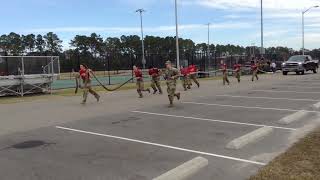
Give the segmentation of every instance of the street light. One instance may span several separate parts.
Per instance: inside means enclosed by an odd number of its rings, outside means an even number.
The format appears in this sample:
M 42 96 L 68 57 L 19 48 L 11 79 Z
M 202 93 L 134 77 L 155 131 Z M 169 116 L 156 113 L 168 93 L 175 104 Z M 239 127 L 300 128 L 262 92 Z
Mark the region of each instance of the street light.
M 206 24 L 208 27 L 208 47 L 207 52 L 208 50 L 207 54 L 208 52 L 208 65 L 210 69 L 210 25 L 212 24 L 208 23 Z
M 180 71 L 179 53 L 179 43 L 178 28 L 178 15 L 177 10 L 178 12 L 177 7 L 177 0 L 175 0 L 175 13 L 176 29 L 176 55 L 177 61 L 176 65 L 177 63 L 177 67 Z
M 305 42 L 304 37 L 304 14 L 306 13 L 313 8 L 317 8 L 320 6 L 316 5 L 318 6 L 313 6 L 304 11 L 302 11 L 302 54 L 305 55 L 305 49 L 304 40 Z
M 143 69 L 145 69 L 146 60 L 145 59 L 144 43 L 143 27 L 143 24 L 142 13 L 146 11 L 143 9 L 139 9 L 135 11 L 140 13 L 141 29 L 142 46 L 142 61 Z
M 263 24 L 263 0 L 261 0 L 261 52 L 260 53 L 262 57 L 264 53 L 264 39 Z

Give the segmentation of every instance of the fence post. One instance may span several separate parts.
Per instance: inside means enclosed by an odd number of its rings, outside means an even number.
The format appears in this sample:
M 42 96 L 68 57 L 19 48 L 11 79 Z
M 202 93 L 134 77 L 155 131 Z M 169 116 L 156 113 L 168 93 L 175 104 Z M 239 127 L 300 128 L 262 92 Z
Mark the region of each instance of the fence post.
M 132 83 L 134 83 L 133 76 L 133 72 L 134 74 L 133 69 L 133 64 L 134 66 L 133 61 L 133 57 L 131 52 L 130 56 L 131 60 L 131 73 L 132 79 Z
M 110 54 L 107 54 L 107 61 L 108 65 L 107 63 L 108 69 L 108 84 L 111 85 L 110 72 L 110 56 L 109 58 Z
M 24 78 L 25 80 L 24 73 L 25 70 L 24 65 L 24 59 L 22 56 L 21 63 L 22 68 L 21 75 L 21 97 L 25 96 L 24 95 Z

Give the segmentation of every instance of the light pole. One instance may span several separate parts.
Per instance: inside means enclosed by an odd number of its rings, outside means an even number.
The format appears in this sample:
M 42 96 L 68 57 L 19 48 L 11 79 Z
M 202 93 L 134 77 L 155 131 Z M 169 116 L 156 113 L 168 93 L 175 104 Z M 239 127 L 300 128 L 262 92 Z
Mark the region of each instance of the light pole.
M 212 24 L 208 23 L 206 24 L 208 27 L 208 47 L 207 52 L 208 50 L 207 54 L 208 52 L 208 65 L 210 69 L 210 25 Z
M 179 53 L 179 42 L 178 27 L 178 14 L 177 10 L 178 12 L 177 5 L 177 0 L 175 0 L 175 14 L 176 30 L 176 57 L 177 55 L 176 59 L 177 59 L 176 65 L 177 63 L 177 67 L 180 71 Z
M 316 5 L 318 6 L 313 6 L 309 8 L 306 10 L 302 11 L 302 54 L 305 55 L 305 46 L 304 41 L 305 43 L 304 36 L 304 14 L 313 8 L 317 8 L 320 6 Z
M 135 11 L 140 13 L 141 28 L 141 32 L 142 46 L 142 61 L 143 69 L 145 69 L 146 60 L 145 59 L 144 43 L 144 39 L 143 28 L 143 24 L 142 13 L 146 11 L 143 9 L 139 9 Z
M 261 53 L 260 53 L 262 57 L 264 53 L 264 39 L 263 24 L 263 0 L 261 0 Z

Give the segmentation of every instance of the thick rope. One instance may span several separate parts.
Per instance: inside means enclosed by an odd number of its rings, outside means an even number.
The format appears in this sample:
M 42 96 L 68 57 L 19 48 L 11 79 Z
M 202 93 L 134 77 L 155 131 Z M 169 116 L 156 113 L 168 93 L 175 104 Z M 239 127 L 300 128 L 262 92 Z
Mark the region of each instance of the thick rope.
M 133 78 L 131 78 L 125 82 L 116 87 L 112 89 L 111 89 L 107 87 L 100 81 L 99 80 L 92 71 L 91 74 L 100 85 L 101 86 L 106 90 L 109 91 L 115 91 L 119 89 L 126 84 L 133 80 Z

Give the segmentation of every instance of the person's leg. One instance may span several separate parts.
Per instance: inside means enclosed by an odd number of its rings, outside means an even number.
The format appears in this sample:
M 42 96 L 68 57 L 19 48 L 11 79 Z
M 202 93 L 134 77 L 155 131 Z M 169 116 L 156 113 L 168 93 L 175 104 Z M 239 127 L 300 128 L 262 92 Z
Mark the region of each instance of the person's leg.
M 83 96 L 82 104 L 85 104 L 87 100 L 88 94 L 89 91 L 87 87 L 84 87 Z
M 255 75 L 257 80 L 259 80 L 258 73 L 258 71 L 255 71 Z
M 252 81 L 254 81 L 255 73 L 255 71 L 253 71 L 252 74 Z
M 167 84 L 168 100 L 169 98 L 170 107 L 174 106 L 173 105 L 174 96 L 174 92 L 171 85 L 169 84 Z
M 182 79 L 182 85 L 185 91 L 187 91 L 187 83 L 186 76 L 182 77 L 181 81 Z
M 228 77 L 228 73 L 225 73 L 226 82 L 227 82 L 229 86 L 230 83 Z
M 152 93 L 155 94 L 157 92 L 156 83 L 155 79 L 153 77 L 151 81 L 151 86 L 154 92 Z
M 226 74 L 227 73 L 223 72 L 223 85 L 225 85 L 226 81 Z
M 144 97 L 143 96 L 142 92 L 141 91 L 141 81 L 137 80 L 136 84 L 137 90 L 137 92 L 140 98 Z
M 163 92 L 161 87 L 160 78 L 158 78 L 155 82 L 160 94 L 164 93 Z
M 93 90 L 91 86 L 89 88 L 88 86 L 89 92 L 90 93 L 97 99 L 98 103 L 100 99 L 100 95 Z
M 196 83 L 198 87 L 200 87 L 200 83 L 197 81 L 197 78 L 195 74 L 192 75 L 192 80 Z
M 236 72 L 236 77 L 238 81 L 239 84 L 240 82 L 240 72 Z

